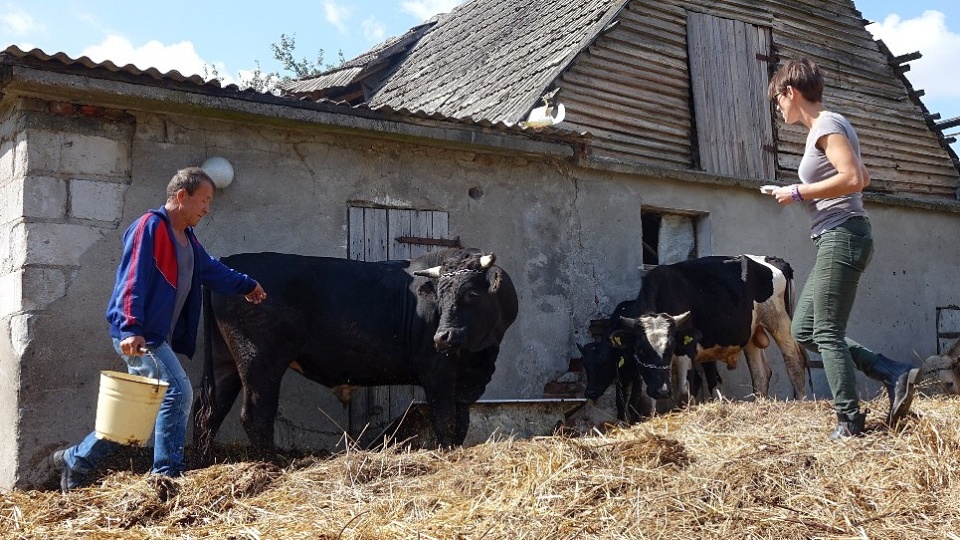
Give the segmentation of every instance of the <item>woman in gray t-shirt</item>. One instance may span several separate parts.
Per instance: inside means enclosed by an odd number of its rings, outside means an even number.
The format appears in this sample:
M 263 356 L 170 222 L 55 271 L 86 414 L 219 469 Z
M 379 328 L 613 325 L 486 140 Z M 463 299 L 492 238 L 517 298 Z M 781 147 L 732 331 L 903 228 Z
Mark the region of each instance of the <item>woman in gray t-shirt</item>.
M 871 182 L 861 158 L 858 136 L 844 116 L 825 109 L 822 103 L 823 78 L 817 66 L 810 60 L 803 58 L 786 62 L 774 75 L 768 87 L 768 95 L 787 124 L 803 124 L 809 131 L 798 174 L 802 183 L 775 188 L 771 194 L 782 205 L 798 203 L 805 208 L 811 220 L 811 237 L 816 247 L 816 259 L 797 304 L 792 326 L 793 335 L 804 347 L 821 355 L 829 386 L 833 394 L 839 424 L 829 437 L 834 440 L 859 435 L 864 429 L 865 414 L 861 413 L 856 388 L 855 368 L 884 384 L 890 397 L 890 408 L 887 418 L 888 425 L 894 426 L 908 413 L 919 369 L 875 353 L 846 337 L 846 327 L 853 306 L 860 277 L 867 267 L 874 250 L 870 223 L 862 203 L 861 190 Z

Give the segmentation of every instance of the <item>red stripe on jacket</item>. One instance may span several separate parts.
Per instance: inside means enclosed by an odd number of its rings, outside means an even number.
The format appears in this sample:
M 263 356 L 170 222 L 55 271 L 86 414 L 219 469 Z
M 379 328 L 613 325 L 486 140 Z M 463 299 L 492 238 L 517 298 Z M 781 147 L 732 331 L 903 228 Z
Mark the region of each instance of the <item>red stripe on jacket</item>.
M 136 318 L 132 312 L 132 291 L 136 274 L 138 260 L 143 237 L 143 233 L 150 215 L 148 213 L 141 218 L 135 231 L 131 253 L 132 253 L 122 295 L 123 301 L 123 312 L 128 326 L 136 324 Z
M 157 267 L 168 283 L 176 290 L 178 280 L 178 267 L 176 255 L 176 249 L 170 236 L 165 222 L 162 221 L 155 234 L 153 250 L 153 257 Z
M 153 258 L 157 268 L 174 290 L 177 286 L 178 274 L 178 268 L 176 256 L 176 251 L 171 239 L 165 222 L 161 219 L 154 238 L 153 247 Z M 131 258 L 123 291 L 123 312 L 129 326 L 135 324 L 136 318 L 132 312 L 132 292 L 142 247 L 144 231 L 150 218 L 153 214 L 146 214 L 140 220 L 134 234 L 133 243 L 131 247 Z

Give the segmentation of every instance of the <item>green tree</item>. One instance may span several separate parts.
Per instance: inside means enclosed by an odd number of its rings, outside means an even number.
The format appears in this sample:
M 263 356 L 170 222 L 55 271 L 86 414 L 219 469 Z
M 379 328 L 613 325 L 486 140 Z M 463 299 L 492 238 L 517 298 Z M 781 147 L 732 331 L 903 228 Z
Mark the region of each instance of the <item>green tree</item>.
M 283 67 L 283 72 L 264 72 L 261 67 L 259 61 L 255 60 L 256 67 L 248 78 L 240 74 L 238 86 L 252 89 L 259 92 L 274 92 L 280 83 L 286 82 L 294 79 L 314 76 L 343 65 L 345 60 L 342 50 L 338 52 L 338 65 L 324 64 L 324 50 L 319 48 L 315 62 L 305 57 L 297 61 L 296 54 L 296 41 L 295 34 L 289 35 L 281 34 L 279 42 L 270 45 L 275 60 L 279 61 Z M 220 76 L 215 66 L 211 65 L 205 68 L 205 76 L 216 78 L 222 82 L 224 78 Z

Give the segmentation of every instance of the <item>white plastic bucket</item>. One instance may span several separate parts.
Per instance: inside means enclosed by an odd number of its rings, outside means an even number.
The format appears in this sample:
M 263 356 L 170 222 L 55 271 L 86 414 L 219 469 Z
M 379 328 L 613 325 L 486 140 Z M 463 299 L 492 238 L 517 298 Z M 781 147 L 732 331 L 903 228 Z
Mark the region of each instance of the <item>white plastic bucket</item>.
M 152 434 L 158 412 L 169 383 L 155 379 L 114 371 L 101 371 L 95 428 L 97 438 L 130 445 L 143 445 Z

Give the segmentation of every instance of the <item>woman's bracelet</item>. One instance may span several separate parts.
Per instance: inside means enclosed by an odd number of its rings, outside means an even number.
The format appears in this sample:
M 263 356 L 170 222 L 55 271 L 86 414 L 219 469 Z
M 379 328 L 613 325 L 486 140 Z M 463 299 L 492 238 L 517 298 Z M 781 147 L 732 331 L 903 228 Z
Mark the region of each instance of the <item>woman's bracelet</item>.
M 792 199 L 796 202 L 799 202 L 804 200 L 802 196 L 799 191 L 799 185 L 794 184 L 796 185 L 793 185 L 791 191 L 791 195 Z

